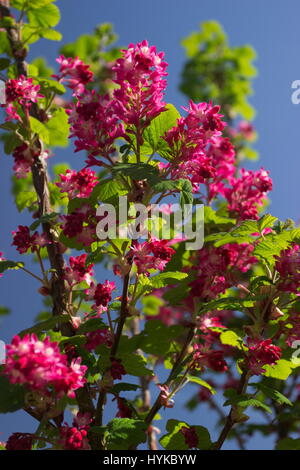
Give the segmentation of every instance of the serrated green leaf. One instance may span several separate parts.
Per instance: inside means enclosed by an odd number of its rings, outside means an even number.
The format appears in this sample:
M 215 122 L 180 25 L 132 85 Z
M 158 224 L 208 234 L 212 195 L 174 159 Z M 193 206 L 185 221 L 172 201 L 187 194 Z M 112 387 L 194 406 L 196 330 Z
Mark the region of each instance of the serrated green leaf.
M 35 133 L 42 139 L 45 144 L 49 144 L 49 132 L 45 125 L 35 118 L 31 116 L 29 117 L 31 130 Z
M 120 419 L 116 418 L 109 422 L 107 426 L 107 430 L 105 434 L 106 445 L 108 450 L 120 450 L 129 449 L 137 446 L 142 443 L 146 442 L 147 436 L 146 434 L 147 424 L 143 421 L 126 418 Z

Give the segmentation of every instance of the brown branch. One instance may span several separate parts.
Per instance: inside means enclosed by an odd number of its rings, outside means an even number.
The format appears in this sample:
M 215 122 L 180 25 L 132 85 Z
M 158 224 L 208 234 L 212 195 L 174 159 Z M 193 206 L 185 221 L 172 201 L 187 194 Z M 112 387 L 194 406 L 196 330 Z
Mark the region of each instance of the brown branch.
M 50 294 L 53 302 L 53 315 L 58 316 L 68 313 L 67 295 L 64 278 L 64 268 L 65 264 L 63 256 L 61 252 L 60 245 L 50 223 L 43 223 L 42 227 L 47 236 L 50 243 L 47 246 L 48 255 L 51 267 L 53 271 L 51 282 Z M 39 212 L 38 216 L 40 217 L 52 212 L 50 200 L 48 172 L 46 163 L 41 154 L 35 160 L 31 168 L 33 183 L 38 198 Z M 17 26 L 8 26 L 6 30 L 12 53 L 15 60 L 18 75 L 22 75 L 27 76 L 27 62 L 26 64 L 27 50 L 23 46 L 20 40 Z M 81 391 L 77 391 L 76 395 L 79 402 L 79 407 L 82 412 L 94 410 L 93 403 L 88 390 L 88 386 L 86 386 Z M 74 328 L 70 322 L 62 325 L 61 330 L 63 335 L 68 336 L 74 335 Z M 10 9 L 0 3 L 0 17 L 11 17 Z M 37 105 L 33 104 L 30 110 L 30 115 L 40 120 L 40 112 Z M 36 145 L 40 152 L 42 146 L 39 140 Z
M 189 346 L 194 336 L 195 332 L 195 330 L 193 326 L 189 331 L 183 346 L 179 354 L 167 379 L 165 383 L 165 385 L 169 385 L 171 381 L 176 370 L 177 370 L 185 356 Z M 160 398 L 160 394 L 159 394 L 154 404 L 145 419 L 146 424 L 150 425 L 155 416 L 162 406 L 161 403 Z
M 226 419 L 225 424 L 216 443 L 214 447 L 214 450 L 220 450 L 223 445 L 223 444 L 232 428 L 236 423 L 237 422 L 234 416 L 235 412 L 235 406 L 231 406 L 230 412 L 229 413 Z M 248 382 L 249 378 L 248 370 L 244 370 L 241 376 L 237 390 L 237 395 L 242 395 L 247 387 Z

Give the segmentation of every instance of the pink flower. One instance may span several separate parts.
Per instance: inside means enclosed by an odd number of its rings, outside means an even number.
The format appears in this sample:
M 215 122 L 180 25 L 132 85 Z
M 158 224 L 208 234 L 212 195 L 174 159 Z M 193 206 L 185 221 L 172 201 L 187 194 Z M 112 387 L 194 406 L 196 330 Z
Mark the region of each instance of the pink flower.
M 154 239 L 141 243 L 142 244 L 136 243 L 131 247 L 131 251 L 129 254 L 129 260 L 133 262 L 137 266 L 138 274 L 144 274 L 148 277 L 150 274 L 149 270 L 154 269 L 164 270 L 165 266 L 170 260 L 175 252 L 175 250 L 169 246 L 170 242 L 169 240 L 159 240 Z
M 111 347 L 112 345 L 112 340 L 111 335 L 108 329 L 104 329 L 102 330 L 92 331 L 85 334 L 87 340 L 84 346 L 88 351 L 92 351 L 93 350 L 98 346 L 102 344 L 106 345 L 107 347 Z
M 87 256 L 88 255 L 84 254 L 76 257 L 70 257 L 69 263 L 70 267 L 65 267 L 65 278 L 70 286 L 72 286 L 85 281 L 89 284 L 91 284 L 91 277 L 93 274 L 92 267 L 93 269 L 94 264 L 90 264 L 89 266 L 86 266 L 86 260 Z
M 30 335 L 26 334 L 22 339 L 18 336 L 14 337 L 10 345 L 7 346 L 7 357 L 4 371 L 8 376 L 11 383 L 26 384 L 30 389 L 37 390 L 49 395 L 49 388 L 53 388 L 60 397 L 66 394 L 73 398 L 75 390 L 82 387 L 86 381 L 84 377 L 87 367 L 81 364 L 81 358 L 74 359 L 69 366 L 67 356 L 61 353 L 58 346 L 58 343 L 50 341 L 49 336 L 40 341 L 35 334 Z
M 26 78 L 22 75 L 17 79 L 9 79 L 6 83 L 6 103 L 18 102 L 21 105 L 30 108 L 31 104 L 37 102 L 38 98 L 42 98 L 44 95 L 39 94 L 40 86 L 33 84 L 33 78 Z
M 60 182 L 55 183 L 61 190 L 61 192 L 67 192 L 70 199 L 72 199 L 76 197 L 81 198 L 88 198 L 90 195 L 93 189 L 98 183 L 98 179 L 95 172 L 89 169 L 84 168 L 78 172 L 74 170 L 66 170 L 66 174 L 60 174 Z
M 116 380 L 121 380 L 123 375 L 126 375 L 126 371 L 121 362 L 121 359 L 119 359 L 111 358 L 111 362 L 110 373 L 113 379 Z
M 60 445 L 66 450 L 90 450 L 90 446 L 87 435 L 92 421 L 91 417 L 89 413 L 82 413 L 78 412 L 72 423 L 74 425 L 71 427 L 66 424 L 60 428 Z
M 280 273 L 281 278 L 278 284 L 279 290 L 287 292 L 291 292 L 299 295 L 300 279 L 300 246 L 294 243 L 291 247 L 285 250 L 281 251 L 280 255 L 275 257 L 276 261 L 275 268 Z
M 75 143 L 76 151 L 84 150 L 89 153 L 87 162 L 88 166 L 97 165 L 101 166 L 103 164 L 94 157 L 99 155 L 105 158 L 110 158 L 110 155 L 115 152 L 114 144 L 115 140 L 125 135 L 124 126 L 120 122 L 119 117 L 116 112 L 116 104 L 107 96 L 100 96 L 94 91 L 91 92 L 86 90 L 81 96 L 77 97 L 77 100 L 68 111 L 69 115 L 69 121 L 71 125 L 71 137 L 76 137 Z
M 169 397 L 171 393 L 168 386 L 166 385 L 157 384 L 160 390 L 160 394 L 159 398 L 161 406 L 162 406 L 165 408 L 173 408 L 174 406 L 174 400 L 170 399 Z
M 62 83 L 66 83 L 68 87 L 74 90 L 74 94 L 78 94 L 82 93 L 85 89 L 86 84 L 93 80 L 93 74 L 89 68 L 89 66 L 83 63 L 78 57 L 72 58 L 67 58 L 62 55 L 55 60 L 60 64 L 59 73 L 60 74 L 52 76 Z
M 95 302 L 92 308 L 96 308 L 100 312 L 107 310 L 107 305 L 111 300 L 112 296 L 112 292 L 116 287 L 114 282 L 109 282 L 107 279 L 103 284 L 99 283 L 95 286 L 93 282 L 90 286 L 86 291 L 85 290 L 88 300 L 94 300 Z
M 217 372 L 224 372 L 229 369 L 226 362 L 224 359 L 224 351 L 218 350 L 208 350 L 203 345 L 194 344 L 194 352 L 193 359 L 196 367 L 201 368 L 205 366 Z
M 112 69 L 115 74 L 114 81 L 120 86 L 114 92 L 116 111 L 119 118 L 129 125 L 133 125 L 142 129 L 150 124 L 152 119 L 165 110 L 165 104 L 162 100 L 166 86 L 166 81 L 162 78 L 167 75 L 166 71 L 167 63 L 163 61 L 164 56 L 163 52 L 157 53 L 155 46 L 149 46 L 147 40 L 136 45 L 130 44 L 127 49 L 122 51 L 123 57 L 118 59 Z
M 49 243 L 45 234 L 40 235 L 37 231 L 31 236 L 30 231 L 27 226 L 23 226 L 19 225 L 17 231 L 12 232 L 13 234 L 13 241 L 12 245 L 16 247 L 17 251 L 21 254 L 26 253 L 29 249 L 33 252 Z
M 228 208 L 230 212 L 240 220 L 253 219 L 257 220 L 259 218 L 258 211 L 258 207 L 263 205 L 266 198 L 267 193 L 272 190 L 272 181 L 269 176 L 269 172 L 263 169 L 255 172 L 241 169 L 241 178 L 231 178 L 231 187 L 224 189 L 224 194 L 228 202 Z
M 275 365 L 280 358 L 282 354 L 281 349 L 273 344 L 271 339 L 262 340 L 256 339 L 247 338 L 247 345 L 249 349 L 247 356 L 247 364 L 249 368 L 254 375 L 259 375 L 265 372 L 264 365 Z
M 198 436 L 194 427 L 188 427 L 190 428 L 184 427 L 183 426 L 180 430 L 180 431 L 183 435 L 185 440 L 185 442 L 189 449 L 196 448 L 197 448 L 198 444 L 199 444 L 199 440 Z

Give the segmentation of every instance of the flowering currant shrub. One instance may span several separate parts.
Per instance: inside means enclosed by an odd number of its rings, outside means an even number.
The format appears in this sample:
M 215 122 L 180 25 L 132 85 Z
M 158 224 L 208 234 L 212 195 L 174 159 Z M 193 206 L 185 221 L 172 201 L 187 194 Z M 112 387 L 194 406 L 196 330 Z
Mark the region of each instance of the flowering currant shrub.
M 164 54 L 144 40 L 121 50 L 112 49 L 85 56 L 86 63 L 76 55 L 76 45 L 66 45 L 58 59 L 55 74 L 40 58 L 30 65 L 26 61 L 29 44 L 39 39 L 60 40 L 60 33 L 52 28 L 59 22 L 59 10 L 52 0 L 37 0 L 27 3 L 11 0 L 12 9 L 0 5 L 2 58 L 1 65 L 5 79 L 5 100 L 1 127 L 4 149 L 12 158 L 13 186 L 17 208 L 28 212 L 28 225 L 17 225 L 11 236 L 11 244 L 16 250 L 15 260 L 7 260 L 4 253 L 0 253 L 0 275 L 10 276 L 9 270 L 22 270 L 31 276 L 46 307 L 32 326 L 15 334 L 7 348 L 6 362 L 0 367 L 0 412 L 7 413 L 22 409 L 37 420 L 37 431 L 28 433 L 14 432 L 1 447 L 5 450 L 23 450 L 50 448 L 59 450 L 166 449 L 221 449 L 226 439 L 235 439 L 238 448 L 245 448 L 247 440 L 253 433 L 274 434 L 277 448 L 299 448 L 299 361 L 295 352 L 300 336 L 299 304 L 300 282 L 300 230 L 290 221 L 282 222 L 265 211 L 273 180 L 265 168 L 252 171 L 240 167 L 243 152 L 255 134 L 250 122 L 241 121 L 234 127 L 232 111 L 237 112 L 238 97 L 219 96 L 222 109 L 212 96 L 200 101 L 192 99 L 180 111 L 164 101 L 168 72 Z M 118 211 L 121 196 L 127 198 L 128 223 L 139 216 L 131 211 L 135 203 L 146 206 L 163 201 L 165 214 L 172 214 L 172 204 L 204 203 L 204 246 L 188 250 L 185 237 L 177 237 L 173 226 L 170 239 L 155 237 L 148 230 L 145 238 L 111 237 L 99 240 L 97 227 L 107 219 L 96 210 L 105 203 L 115 207 L 117 224 L 122 225 Z M 178 396 L 183 388 L 191 395 L 185 407 L 192 410 L 205 405 L 212 417 L 219 415 L 219 420 L 207 430 L 201 423 L 202 413 L 194 412 L 192 422 L 173 419 Z M 49 166 L 55 148 L 66 146 L 69 137 L 79 171 L 64 165 Z M 96 50 L 103 34 L 110 38 L 104 46 L 110 46 L 114 36 L 108 25 L 102 25 L 88 41 Z M 208 41 L 216 26 L 205 26 L 206 39 L 200 35 L 195 40 Z M 200 57 L 191 57 L 188 69 L 190 74 Z M 228 44 L 227 55 L 219 64 L 232 58 Z M 167 418 L 166 430 L 160 423 L 161 417 Z M 192 88 L 197 94 L 202 81 Z M 24 315 L 30 311 L 29 302 L 24 308 Z

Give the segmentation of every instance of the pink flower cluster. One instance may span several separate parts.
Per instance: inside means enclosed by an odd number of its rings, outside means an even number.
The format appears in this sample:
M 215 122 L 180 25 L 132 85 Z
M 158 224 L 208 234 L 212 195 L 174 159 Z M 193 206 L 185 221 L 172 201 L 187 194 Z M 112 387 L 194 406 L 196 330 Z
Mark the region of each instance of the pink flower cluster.
M 17 251 L 21 254 L 27 253 L 30 248 L 32 252 L 36 251 L 42 247 L 46 246 L 49 242 L 45 233 L 40 234 L 36 231 L 31 236 L 29 227 L 19 225 L 17 231 L 12 232 L 13 236 L 13 241 L 12 245 L 16 247 Z
M 74 94 L 78 94 L 82 93 L 85 89 L 85 85 L 93 80 L 93 74 L 88 65 L 84 64 L 78 57 L 72 58 L 67 58 L 62 55 L 55 60 L 60 64 L 59 73 L 58 75 L 53 75 L 53 77 L 62 83 L 66 83 L 68 87 L 74 91 Z
M 240 220 L 253 219 L 257 220 L 259 218 L 258 211 L 259 206 L 262 206 L 266 198 L 267 193 L 272 190 L 272 180 L 269 176 L 269 172 L 262 168 L 262 169 L 255 172 L 241 169 L 239 178 L 232 177 L 230 180 L 230 187 L 224 189 L 224 194 L 228 204 L 228 208 L 231 213 Z
M 160 388 L 160 393 L 159 398 L 161 406 L 162 406 L 165 408 L 173 408 L 174 406 L 174 400 L 171 399 L 170 396 L 171 393 L 168 386 L 164 384 L 163 385 L 159 384 L 156 385 Z
M 169 151 L 172 157 L 172 162 L 166 165 L 165 169 L 171 171 L 171 178 L 175 179 L 180 178 L 189 178 L 197 190 L 198 185 L 215 176 L 216 170 L 213 165 L 212 156 L 208 152 L 207 144 L 214 143 L 221 134 L 226 124 L 221 119 L 223 116 L 219 114 L 220 106 L 214 106 L 210 103 L 202 103 L 196 104 L 190 100 L 189 107 L 185 109 L 189 114 L 184 118 L 179 118 L 176 126 L 169 130 L 163 137 L 170 147 Z
M 221 247 L 207 246 L 198 252 L 198 261 L 197 266 L 193 267 L 197 274 L 196 279 L 191 284 L 192 287 L 191 292 L 192 296 L 207 300 L 214 298 L 236 283 L 236 272 L 247 272 L 257 260 L 252 254 L 254 247 L 248 244 L 228 244 Z
M 89 413 L 78 413 L 73 422 L 71 427 L 66 424 L 60 428 L 60 444 L 64 450 L 91 450 L 87 435 L 92 421 L 90 417 Z
M 276 257 L 275 267 L 281 277 L 278 286 L 279 290 L 294 293 L 299 295 L 300 281 L 300 245 L 294 244 L 289 248 L 282 251 L 279 256 Z
M 86 365 L 81 365 L 81 360 L 79 357 L 68 365 L 67 356 L 61 353 L 57 342 L 51 342 L 49 336 L 40 341 L 35 334 L 28 334 L 21 338 L 17 335 L 7 347 L 7 357 L 4 372 L 8 377 L 11 383 L 16 384 L 23 384 L 34 390 L 37 390 L 48 395 L 53 389 L 59 398 L 65 394 L 74 398 L 74 391 L 83 386 L 86 381 L 84 375 L 87 369 Z
M 90 286 L 85 292 L 88 300 L 94 300 L 95 304 L 91 307 L 98 311 L 99 314 L 107 310 L 107 305 L 111 300 L 112 296 L 112 292 L 116 287 L 114 282 L 109 282 L 107 279 L 103 284 L 99 282 L 96 286 L 93 282 Z
M 96 349 L 96 347 L 102 344 L 103 344 L 110 348 L 112 345 L 112 340 L 111 335 L 108 329 L 102 329 L 100 330 L 88 332 L 85 334 L 86 338 L 86 342 L 84 346 L 88 351 L 92 351 L 92 350 Z
M 137 267 L 138 274 L 144 274 L 148 277 L 150 274 L 149 270 L 154 269 L 164 270 L 165 266 L 170 260 L 175 252 L 175 250 L 169 246 L 170 240 L 159 240 L 153 239 L 150 241 L 146 241 L 141 244 L 137 243 L 131 247 L 131 252 L 130 250 L 129 257 L 130 261 L 134 263 Z
M 100 154 L 102 157 L 110 159 L 110 155 L 115 152 L 114 141 L 118 138 L 125 136 L 124 126 L 119 121 L 118 115 L 116 114 L 115 105 L 108 96 L 99 96 L 95 91 L 90 92 L 86 90 L 80 97 L 77 97 L 77 101 L 68 112 L 69 114 L 69 121 L 71 125 L 71 137 L 76 137 L 75 143 L 76 151 L 85 150 L 89 154 L 87 162 L 88 166 L 97 165 L 101 166 L 101 162 L 94 157 Z
M 132 125 L 141 130 L 150 124 L 152 119 L 165 110 L 165 104 L 162 100 L 166 86 L 166 81 L 162 78 L 167 75 L 166 71 L 167 63 L 163 61 L 164 56 L 163 52 L 157 53 L 155 46 L 149 46 L 147 40 L 137 44 L 129 44 L 128 48 L 122 51 L 123 56 L 117 60 L 112 69 L 115 74 L 114 82 L 119 85 L 118 89 L 114 90 L 115 107 L 118 117 L 130 126 Z
M 247 366 L 251 371 L 255 375 L 259 375 L 265 372 L 263 366 L 268 365 L 275 365 L 281 356 L 281 349 L 273 344 L 271 339 L 262 340 L 256 339 L 247 338 L 247 345 L 249 349 L 247 356 Z
M 61 190 L 61 192 L 66 192 L 70 200 L 76 197 L 81 198 L 88 198 L 90 195 L 93 189 L 98 183 L 98 179 L 95 172 L 89 169 L 84 168 L 79 171 L 71 170 L 67 169 L 65 174 L 60 174 L 60 182 L 55 183 Z
M 122 363 L 121 359 L 111 358 L 111 362 L 110 373 L 113 379 L 116 380 L 121 380 L 123 375 L 126 375 L 126 371 Z
M 83 254 L 76 257 L 70 257 L 69 262 L 70 266 L 65 268 L 65 277 L 70 287 L 71 287 L 84 281 L 91 285 L 91 277 L 93 273 L 92 269 L 94 265 L 92 264 L 86 267 L 86 261 L 87 255 Z
M 194 344 L 194 350 L 193 359 L 195 367 L 198 368 L 203 369 L 203 367 L 207 367 L 217 372 L 224 372 L 229 369 L 226 362 L 224 359 L 224 351 L 220 350 L 213 350 L 209 348 L 205 347 L 205 345 Z
M 97 240 L 96 232 L 96 228 L 97 222 L 95 215 L 95 210 L 91 208 L 90 204 L 85 204 L 74 211 L 70 214 L 61 216 L 63 222 L 61 226 L 63 230 L 64 235 L 69 238 L 75 238 L 77 243 L 81 243 L 85 246 L 90 246 L 93 242 Z
M 39 98 L 43 98 L 43 95 L 39 94 L 40 86 L 33 84 L 33 78 L 27 78 L 22 75 L 17 79 L 11 79 L 7 80 L 5 92 L 6 92 L 6 105 L 7 120 L 11 120 L 15 119 L 21 121 L 21 117 L 18 113 L 18 108 L 12 103 L 18 104 L 23 107 L 27 111 L 29 110 L 32 104 L 37 102 Z

